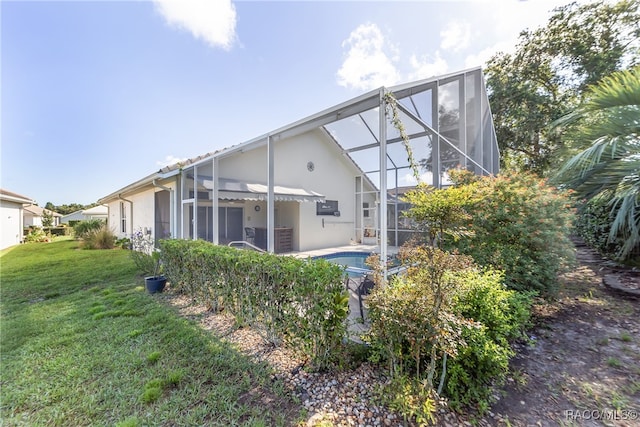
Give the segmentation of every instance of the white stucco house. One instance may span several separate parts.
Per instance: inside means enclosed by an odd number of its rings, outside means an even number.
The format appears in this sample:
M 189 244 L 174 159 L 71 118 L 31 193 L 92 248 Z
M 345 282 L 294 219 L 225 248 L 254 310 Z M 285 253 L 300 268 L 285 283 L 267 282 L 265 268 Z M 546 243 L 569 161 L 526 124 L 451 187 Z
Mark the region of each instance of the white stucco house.
M 56 226 L 60 224 L 60 219 L 62 215 L 56 212 L 45 209 L 36 205 L 25 205 L 23 214 L 24 220 L 24 227 L 34 226 L 35 227 L 43 227 L 43 220 L 45 213 L 51 214 L 53 218 L 53 226 Z
M 8 247 L 16 245 L 22 242 L 24 225 L 23 212 L 23 206 L 35 203 L 32 199 L 4 189 L 0 189 L 0 249 L 4 249 Z
M 108 216 L 108 207 L 105 205 L 98 205 L 91 208 L 76 211 L 61 217 L 60 222 L 64 224 L 69 224 L 69 221 L 81 221 L 92 220 L 97 219 L 106 221 Z
M 449 185 L 447 170 L 454 168 L 466 168 L 483 175 L 497 174 L 499 166 L 499 154 L 481 68 L 475 68 L 389 88 L 380 88 L 240 144 L 205 154 L 159 170 L 100 199 L 108 208 L 108 224 L 120 237 L 129 236 L 138 229 L 159 238 L 203 239 L 219 244 L 240 240 L 248 240 L 271 252 L 294 252 L 342 246 L 357 242 L 378 244 L 381 256 L 386 256 L 387 245 L 400 245 L 411 232 L 400 216 L 401 204 L 398 189 L 415 186 L 402 136 L 390 119 L 394 108 L 403 125 L 423 181 L 436 187 Z

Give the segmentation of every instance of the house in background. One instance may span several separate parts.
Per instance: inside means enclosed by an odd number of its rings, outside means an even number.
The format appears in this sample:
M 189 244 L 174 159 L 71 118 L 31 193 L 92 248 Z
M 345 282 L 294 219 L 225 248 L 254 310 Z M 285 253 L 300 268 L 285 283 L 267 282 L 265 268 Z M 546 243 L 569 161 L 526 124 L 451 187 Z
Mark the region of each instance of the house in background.
M 13 246 L 22 242 L 24 224 L 23 221 L 23 205 L 36 203 L 33 200 L 25 196 L 2 189 L 0 189 L 0 249 L 4 249 L 8 247 Z
M 106 221 L 108 216 L 108 207 L 105 205 L 98 205 L 91 208 L 76 211 L 72 213 L 62 216 L 59 223 L 67 224 L 71 221 L 81 221 L 92 220 L 97 219 Z
M 405 146 L 410 146 L 423 181 L 437 188 L 449 186 L 448 170 L 463 167 L 481 175 L 497 174 L 499 167 L 499 154 L 482 72 L 479 67 L 460 72 L 393 87 L 375 90 L 241 144 L 210 153 L 164 168 L 102 198 L 98 202 L 109 206 L 108 223 L 120 237 L 129 236 L 138 229 L 157 238 L 203 239 L 218 244 L 247 239 L 270 252 L 291 252 L 343 246 L 352 243 L 376 243 L 383 260 L 387 254 L 387 245 L 401 245 L 413 232 L 401 219 L 402 201 L 395 189 L 415 186 Z M 405 136 L 401 134 L 391 120 L 393 111 L 404 125 Z
M 34 226 L 35 227 L 43 227 L 43 220 L 45 213 L 51 214 L 53 218 L 52 226 L 56 226 L 60 224 L 60 219 L 62 215 L 56 212 L 45 209 L 40 207 L 36 205 L 29 205 L 24 207 L 24 227 Z

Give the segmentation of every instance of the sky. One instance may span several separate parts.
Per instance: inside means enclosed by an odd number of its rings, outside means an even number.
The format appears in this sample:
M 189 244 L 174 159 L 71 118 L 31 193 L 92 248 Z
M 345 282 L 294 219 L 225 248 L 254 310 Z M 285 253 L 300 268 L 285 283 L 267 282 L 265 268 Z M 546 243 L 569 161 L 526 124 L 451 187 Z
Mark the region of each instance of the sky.
M 348 1 L 112 0 L 72 0 L 62 1 L 0 0 L 0 187 L 35 200 L 40 205 L 89 204 L 172 163 L 241 143 L 377 88 L 481 66 L 496 52 L 514 52 L 519 32 L 545 26 L 555 7 L 567 4 L 570 0 L 420 1 Z

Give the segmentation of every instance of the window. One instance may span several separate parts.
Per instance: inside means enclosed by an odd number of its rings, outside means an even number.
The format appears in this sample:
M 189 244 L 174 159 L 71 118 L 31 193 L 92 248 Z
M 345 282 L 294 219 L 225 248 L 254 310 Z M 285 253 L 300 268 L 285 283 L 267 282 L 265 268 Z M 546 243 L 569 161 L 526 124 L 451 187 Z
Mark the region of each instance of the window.
M 369 203 L 367 202 L 363 202 L 363 217 L 367 218 L 370 216 L 369 211 Z
M 127 218 L 126 207 L 124 202 L 120 202 L 120 212 L 121 230 L 122 234 L 127 232 Z

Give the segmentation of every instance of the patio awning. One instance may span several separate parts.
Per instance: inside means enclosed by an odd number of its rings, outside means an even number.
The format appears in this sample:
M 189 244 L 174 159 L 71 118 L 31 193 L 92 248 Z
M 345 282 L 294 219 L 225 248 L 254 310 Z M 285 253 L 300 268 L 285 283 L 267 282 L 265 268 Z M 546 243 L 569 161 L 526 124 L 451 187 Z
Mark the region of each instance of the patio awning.
M 219 178 L 218 199 L 230 200 L 267 201 L 268 186 L 264 184 L 247 182 L 225 178 Z M 317 202 L 325 202 L 325 196 L 318 193 L 300 188 L 290 187 L 275 185 L 274 190 L 275 201 Z M 207 190 L 213 190 L 213 181 L 204 179 L 202 184 Z

